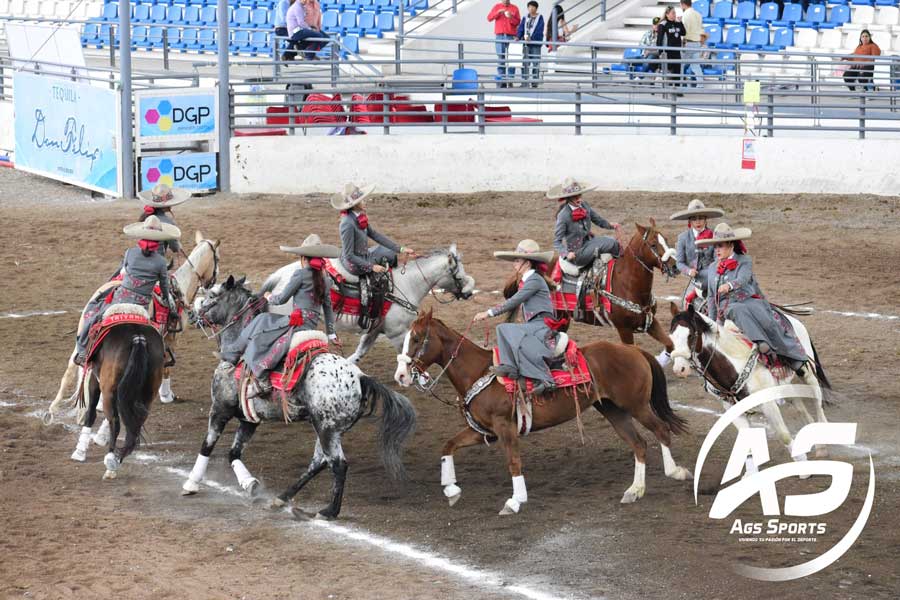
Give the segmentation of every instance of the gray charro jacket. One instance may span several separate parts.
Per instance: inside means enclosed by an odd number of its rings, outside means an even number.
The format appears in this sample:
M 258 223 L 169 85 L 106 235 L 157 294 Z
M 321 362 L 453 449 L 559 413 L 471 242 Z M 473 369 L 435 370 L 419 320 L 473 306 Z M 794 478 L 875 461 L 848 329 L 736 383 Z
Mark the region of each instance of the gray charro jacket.
M 160 254 L 155 252 L 145 257 L 140 247 L 132 247 L 126 251 L 121 268 L 124 272 L 122 283 L 122 287 L 149 299 L 152 295 L 153 289 L 158 282 L 160 286 L 162 298 L 168 300 L 170 293 L 166 259 Z
M 676 255 L 677 267 L 682 274 L 687 275 L 691 268 L 697 269 L 698 275 L 704 271 L 707 267 L 715 261 L 715 251 L 712 245 L 702 249 L 695 246 L 696 236 L 692 227 L 681 233 L 678 238 Z
M 501 304 L 491 308 L 489 311 L 490 317 L 514 311 L 521 306 L 523 319 L 526 323 L 537 317 L 554 316 L 554 310 L 551 300 L 550 291 L 545 279 L 536 272 L 526 278 L 517 293 Z
M 372 239 L 376 243 L 395 252 L 400 253 L 400 246 L 392 240 L 376 231 L 371 224 L 365 229 L 360 228 L 355 212 L 349 211 L 341 217 L 339 229 L 342 247 L 341 262 L 354 273 L 366 273 L 371 272 L 373 264 L 368 258 L 368 239 Z
M 755 297 L 765 299 L 753 273 L 752 266 L 753 261 L 749 256 L 735 253 L 733 257 L 739 263 L 735 270 L 726 270 L 721 276 L 717 272 L 717 262 L 713 262 L 706 270 L 703 279 L 703 286 L 708 302 L 708 312 L 710 319 L 718 320 L 718 306 L 730 303 L 739 303 L 749 298 Z M 734 289 L 717 298 L 718 287 L 726 283 L 733 284 Z
M 588 213 L 588 217 L 576 222 L 572 217 L 572 206 L 568 204 L 558 213 L 556 222 L 554 240 L 554 247 L 561 256 L 565 256 L 569 252 L 577 252 L 591 236 L 591 229 L 592 223 L 604 229 L 613 229 L 609 222 L 592 209 L 586 202 L 582 202 L 581 206 Z
M 325 287 L 325 299 L 321 306 L 314 299 L 313 269 L 308 267 L 295 271 L 285 288 L 280 293 L 272 295 L 268 300 L 271 305 L 283 304 L 292 298 L 293 308 L 302 310 L 304 323 L 301 329 L 317 329 L 321 313 L 324 313 L 326 334 L 331 335 L 335 334 L 333 312 L 331 302 L 329 277 L 324 277 Z

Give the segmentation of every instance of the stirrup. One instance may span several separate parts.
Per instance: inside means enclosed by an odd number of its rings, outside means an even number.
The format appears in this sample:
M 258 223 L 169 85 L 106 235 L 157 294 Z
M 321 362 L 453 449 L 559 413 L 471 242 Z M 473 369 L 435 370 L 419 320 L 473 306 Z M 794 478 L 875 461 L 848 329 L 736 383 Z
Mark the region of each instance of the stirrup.
M 543 395 L 548 394 L 553 392 L 558 388 L 555 382 L 542 381 L 542 382 L 534 386 L 532 393 L 534 395 Z

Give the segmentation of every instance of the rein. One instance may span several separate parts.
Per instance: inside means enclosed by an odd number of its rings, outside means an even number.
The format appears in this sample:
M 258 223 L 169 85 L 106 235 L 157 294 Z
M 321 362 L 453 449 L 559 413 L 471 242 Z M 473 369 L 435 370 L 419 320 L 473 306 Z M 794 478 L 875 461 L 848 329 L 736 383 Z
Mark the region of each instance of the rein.
M 699 360 L 700 354 L 695 348 L 702 339 L 697 337 L 697 333 L 692 329 L 688 339 L 688 345 L 691 349 L 690 353 L 676 350 L 671 353 L 671 358 L 682 358 L 688 361 L 693 369 L 701 375 L 711 388 L 708 387 L 714 394 L 732 401 L 736 400 L 738 395 L 746 385 L 750 375 L 758 363 L 759 353 L 758 347 L 754 346 L 741 372 L 731 387 L 727 389 L 720 384 L 716 379 L 709 375 L 709 366 L 717 351 L 717 342 L 715 344 L 705 364 L 701 367 Z M 718 329 L 715 336 L 717 340 L 719 336 Z
M 421 374 L 428 371 L 421 362 L 421 358 L 426 350 L 430 335 L 430 328 L 426 329 L 424 338 L 420 347 L 413 358 L 404 357 L 411 365 L 410 372 L 414 376 L 415 386 L 419 391 L 427 393 L 442 403 L 446 405 L 455 407 L 459 406 L 459 398 L 452 402 L 445 400 L 439 396 L 434 391 L 440 380 L 450 367 L 457 357 L 461 348 L 463 342 L 475 323 L 475 319 L 472 319 L 464 332 L 460 336 L 455 347 L 451 353 L 450 357 L 446 365 L 442 366 L 440 373 L 428 384 L 422 384 L 420 380 Z
M 454 295 L 454 300 L 460 298 L 465 284 L 459 277 L 459 262 L 452 253 L 448 253 L 449 273 L 457 287 L 457 292 L 452 292 Z M 428 292 L 439 304 L 450 304 L 453 300 L 443 301 L 435 294 L 434 288 L 440 278 L 439 276 L 433 283 L 426 277 L 419 263 L 419 259 L 427 257 L 418 255 L 412 261 L 427 286 Z M 418 306 L 411 302 L 408 297 L 399 298 L 395 294 L 391 293 L 387 297 L 405 309 L 413 313 L 418 313 Z M 409 262 L 405 261 L 400 270 L 401 275 L 405 275 Z
M 205 322 L 201 315 L 197 320 L 198 326 L 205 335 L 207 339 L 214 339 L 219 337 L 227 330 L 239 321 L 248 311 L 255 310 L 265 305 L 268 300 L 263 296 L 256 299 L 251 295 L 247 300 L 245 305 L 235 313 L 228 323 L 216 330 L 215 324 L 208 324 L 212 333 L 211 335 L 206 333 L 206 330 L 203 325 Z M 205 310 L 208 310 L 216 305 L 216 301 L 207 306 Z

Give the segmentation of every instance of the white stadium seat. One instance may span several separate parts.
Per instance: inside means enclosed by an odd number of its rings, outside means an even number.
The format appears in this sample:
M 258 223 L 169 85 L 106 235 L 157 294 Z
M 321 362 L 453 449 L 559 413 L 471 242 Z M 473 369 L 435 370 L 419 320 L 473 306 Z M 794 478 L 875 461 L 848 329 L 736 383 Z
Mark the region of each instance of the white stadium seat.
M 37 17 L 42 16 L 41 9 L 41 0 L 26 0 L 25 4 L 24 11 L 25 16 L 32 17 Z
M 0 15 L 7 15 L 11 14 L 10 11 L 10 4 L 9 0 L 0 0 Z
M 56 18 L 56 4 L 55 0 L 42 0 L 40 3 L 40 16 L 52 19 Z
M 875 22 L 880 25 L 891 26 L 896 26 L 900 20 L 900 9 L 895 6 L 883 6 L 878 8 L 876 14 Z
M 10 6 L 10 15 L 20 17 L 25 15 L 25 10 L 24 6 L 25 4 L 24 0 L 12 0 Z
M 891 49 L 895 52 L 900 52 L 900 35 L 894 35 L 892 39 Z
M 795 30 L 794 39 L 794 45 L 800 48 L 808 49 L 816 47 L 818 43 L 818 33 L 815 29 L 807 28 L 800 28 Z
M 864 28 L 874 23 L 874 7 L 862 5 L 854 5 L 852 8 L 852 12 L 851 23 L 847 24 L 854 28 L 859 29 Z
M 843 48 L 843 32 L 839 29 L 825 29 L 820 32 L 818 47 L 824 49 L 830 53 Z

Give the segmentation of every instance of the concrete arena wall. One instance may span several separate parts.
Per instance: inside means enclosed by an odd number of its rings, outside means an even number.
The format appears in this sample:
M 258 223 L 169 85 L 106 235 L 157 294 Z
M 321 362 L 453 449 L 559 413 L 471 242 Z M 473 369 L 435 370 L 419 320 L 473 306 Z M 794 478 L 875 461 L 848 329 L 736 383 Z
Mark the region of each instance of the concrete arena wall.
M 757 167 L 755 171 L 741 170 L 741 137 L 616 135 L 612 136 L 534 135 L 495 135 L 486 136 L 464 135 L 411 135 L 332 137 L 319 136 L 247 137 L 232 139 L 232 189 L 240 193 L 291 193 L 334 192 L 343 182 L 376 183 L 380 192 L 446 193 L 543 190 L 567 174 L 587 178 L 604 190 L 640 190 L 685 192 L 784 193 L 828 193 L 896 195 L 900 189 L 900 172 L 896 167 L 898 141 L 775 137 L 757 139 Z

